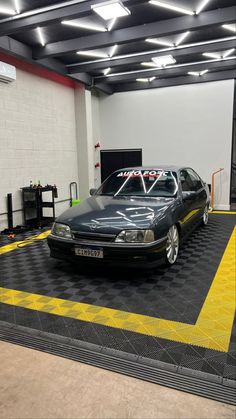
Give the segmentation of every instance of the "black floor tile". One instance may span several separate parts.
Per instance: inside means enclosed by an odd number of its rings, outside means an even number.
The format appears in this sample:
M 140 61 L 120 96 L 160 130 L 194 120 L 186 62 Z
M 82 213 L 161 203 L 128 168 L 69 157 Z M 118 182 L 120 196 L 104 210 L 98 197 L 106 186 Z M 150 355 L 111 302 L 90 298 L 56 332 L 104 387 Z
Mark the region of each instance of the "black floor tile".
M 96 268 L 82 269 L 51 259 L 46 242 L 42 241 L 0 256 L 1 267 L 0 276 L 0 286 L 13 289 L 95 305 L 107 307 L 190 324 L 195 324 L 226 246 L 234 225 L 234 217 L 212 215 L 208 226 L 196 230 L 182 247 L 179 259 L 176 265 L 168 269 L 162 267 L 151 273 L 140 273 L 136 271 L 119 271 L 114 272 Z M 236 369 L 236 329 L 234 325 L 228 354 L 167 340 L 103 326 L 95 324 L 12 306 L 5 304 L 0 304 L 0 320 L 38 330 L 121 351 L 128 354 L 134 354 L 142 357 L 225 377 L 231 379 L 235 379 Z M 6 237 L 1 238 L 0 245 L 8 243 Z

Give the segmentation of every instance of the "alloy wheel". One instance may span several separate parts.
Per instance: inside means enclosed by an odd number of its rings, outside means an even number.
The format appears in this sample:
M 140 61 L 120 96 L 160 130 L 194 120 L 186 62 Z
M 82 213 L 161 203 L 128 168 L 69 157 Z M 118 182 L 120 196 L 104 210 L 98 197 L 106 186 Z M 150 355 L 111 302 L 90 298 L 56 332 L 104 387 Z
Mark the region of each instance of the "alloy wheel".
M 203 225 L 207 225 L 209 217 L 208 208 L 208 206 L 206 206 L 204 210 L 203 216 L 202 217 L 202 221 Z
M 167 262 L 172 265 L 173 264 L 174 264 L 177 258 L 179 249 L 179 237 L 178 230 L 175 224 L 169 230 L 167 235 L 166 250 L 166 254 Z

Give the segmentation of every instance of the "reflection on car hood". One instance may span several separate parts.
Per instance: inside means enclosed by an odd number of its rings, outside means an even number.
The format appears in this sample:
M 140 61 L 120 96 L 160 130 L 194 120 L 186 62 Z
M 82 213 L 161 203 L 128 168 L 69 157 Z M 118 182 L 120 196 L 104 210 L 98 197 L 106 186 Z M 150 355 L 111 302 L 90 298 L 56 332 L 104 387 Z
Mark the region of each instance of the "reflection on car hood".
M 175 200 L 174 198 L 158 198 L 128 197 L 115 197 L 101 196 L 92 196 L 76 206 L 65 211 L 57 220 L 58 221 L 69 225 L 73 231 L 100 233 L 111 234 L 116 234 L 123 229 L 133 229 L 138 228 L 142 229 L 149 228 L 154 224 L 157 219 L 161 219 L 164 215 L 167 209 L 174 204 Z

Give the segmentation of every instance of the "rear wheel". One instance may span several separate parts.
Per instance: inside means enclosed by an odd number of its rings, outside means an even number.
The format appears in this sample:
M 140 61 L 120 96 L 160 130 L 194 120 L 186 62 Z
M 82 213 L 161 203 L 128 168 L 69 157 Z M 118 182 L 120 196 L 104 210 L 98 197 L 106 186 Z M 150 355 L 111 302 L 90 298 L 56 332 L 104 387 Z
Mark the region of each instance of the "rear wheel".
M 167 235 L 166 248 L 166 264 L 169 265 L 173 265 L 176 261 L 178 256 L 179 248 L 179 234 L 176 225 L 174 225 L 170 227 L 170 228 Z
M 208 224 L 209 214 L 208 210 L 208 206 L 207 205 L 204 209 L 204 212 L 202 218 L 202 225 L 204 226 Z

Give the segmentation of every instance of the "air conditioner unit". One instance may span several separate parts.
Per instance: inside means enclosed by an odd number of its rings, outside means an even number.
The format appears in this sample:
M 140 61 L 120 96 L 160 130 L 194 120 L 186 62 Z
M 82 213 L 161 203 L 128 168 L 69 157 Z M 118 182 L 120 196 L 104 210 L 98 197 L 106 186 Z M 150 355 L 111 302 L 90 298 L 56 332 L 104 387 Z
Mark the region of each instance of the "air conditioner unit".
M 6 63 L 0 61 L 0 82 L 7 83 L 8 83 L 12 82 L 16 80 L 16 68 L 13 66 Z

